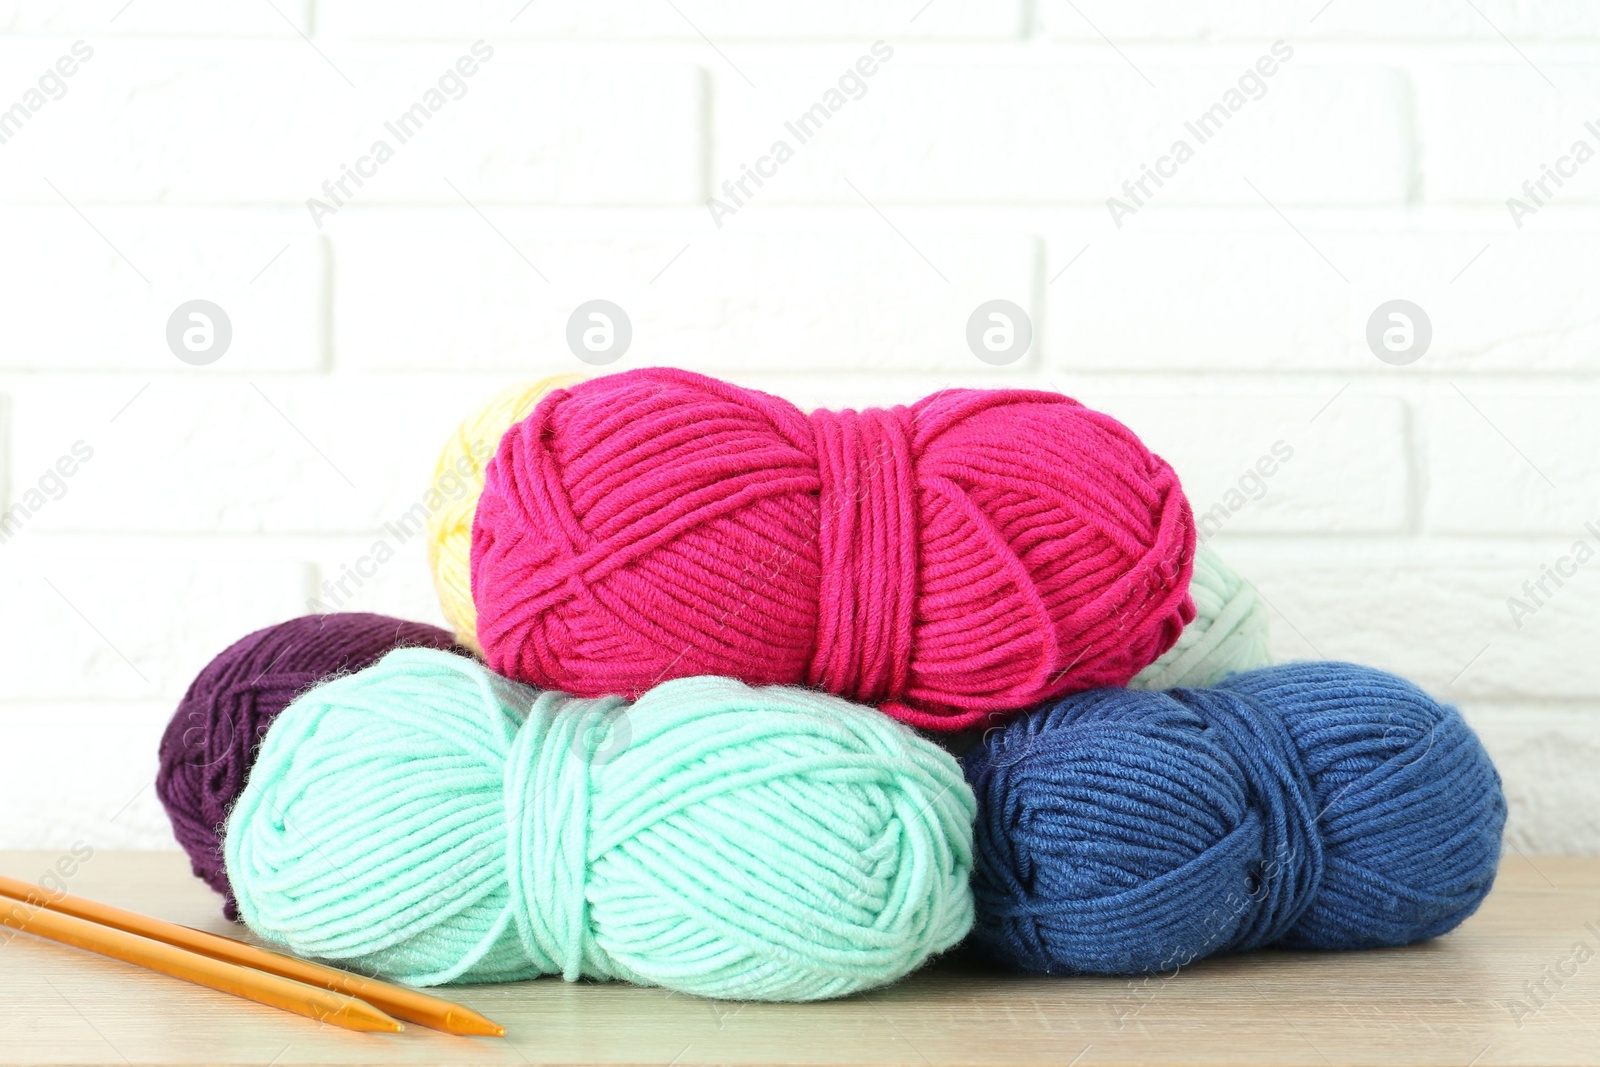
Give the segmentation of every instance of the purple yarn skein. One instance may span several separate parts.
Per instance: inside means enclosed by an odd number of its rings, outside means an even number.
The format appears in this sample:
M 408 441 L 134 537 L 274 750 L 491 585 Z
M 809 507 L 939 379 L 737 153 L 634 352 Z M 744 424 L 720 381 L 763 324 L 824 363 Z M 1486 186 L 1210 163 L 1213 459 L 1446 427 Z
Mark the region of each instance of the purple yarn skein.
M 193 872 L 225 897 L 224 915 L 237 922 L 236 903 L 224 869 L 221 833 L 231 807 L 243 789 L 260 744 L 272 722 L 297 696 L 327 678 L 365 669 L 394 648 L 412 646 L 454 651 L 453 635 L 435 627 L 374 614 L 336 613 L 302 617 L 257 631 L 230 646 L 207 665 L 188 688 L 161 740 L 156 788 L 179 842 L 191 859 Z

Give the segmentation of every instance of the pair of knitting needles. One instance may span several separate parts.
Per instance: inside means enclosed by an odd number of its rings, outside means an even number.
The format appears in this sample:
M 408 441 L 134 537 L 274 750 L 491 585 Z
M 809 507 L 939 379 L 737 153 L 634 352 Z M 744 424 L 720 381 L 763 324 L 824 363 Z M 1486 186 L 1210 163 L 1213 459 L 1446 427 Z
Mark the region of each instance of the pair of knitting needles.
M 0 925 L 352 1030 L 371 1032 L 399 1032 L 405 1029 L 401 1019 L 444 1032 L 463 1036 L 504 1036 L 504 1028 L 465 1007 L 408 989 L 266 950 L 233 939 L 192 929 L 69 895 L 50 897 L 31 884 L 0 874 Z

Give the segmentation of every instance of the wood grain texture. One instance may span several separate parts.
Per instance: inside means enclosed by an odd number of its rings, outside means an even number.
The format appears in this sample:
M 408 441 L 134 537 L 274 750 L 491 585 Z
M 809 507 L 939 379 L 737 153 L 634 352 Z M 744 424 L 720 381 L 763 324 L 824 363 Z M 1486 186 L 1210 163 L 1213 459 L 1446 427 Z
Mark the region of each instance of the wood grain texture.
M 969 963 L 945 962 L 885 991 L 815 1006 L 721 1003 L 617 984 L 567 984 L 558 980 L 453 989 L 449 995 L 507 1025 L 507 1040 L 453 1038 L 417 1028 L 393 1037 L 348 1033 L 46 942 L 0 930 L 0 1065 L 54 1065 L 679 1064 L 1222 1064 L 1600 1064 L 1600 887 L 1600 857 L 1526 857 L 1509 853 L 1495 891 L 1478 914 L 1453 935 L 1409 949 L 1345 954 L 1266 952 L 1201 962 L 1176 976 L 1142 979 L 1026 978 L 989 972 Z M 238 934 L 177 853 L 101 853 L 69 879 L 70 892 L 216 932 Z M 53 852 L 0 853 L 0 871 L 35 881 L 58 859 Z

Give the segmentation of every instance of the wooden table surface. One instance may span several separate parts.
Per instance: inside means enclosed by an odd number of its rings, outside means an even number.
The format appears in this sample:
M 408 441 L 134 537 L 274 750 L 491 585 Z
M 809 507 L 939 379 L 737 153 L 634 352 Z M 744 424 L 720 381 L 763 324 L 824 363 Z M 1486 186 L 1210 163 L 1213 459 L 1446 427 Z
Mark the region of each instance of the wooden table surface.
M 1025 978 L 945 963 L 893 987 L 842 1001 L 812 1005 L 728 1004 L 617 984 L 570 984 L 557 980 L 455 989 L 449 994 L 507 1026 L 506 1040 L 454 1038 L 412 1026 L 405 1034 L 378 1036 L 346 1032 L 68 948 L 0 930 L 0 1065 L 257 1064 L 894 1064 L 1352 1063 L 1491 1064 L 1600 1064 L 1600 942 L 1600 858 L 1522 856 L 1508 851 L 1496 890 L 1476 916 L 1450 936 L 1408 949 L 1336 955 L 1266 952 L 1201 962 L 1175 977 L 1141 979 Z M 238 933 L 177 853 L 96 853 L 70 880 L 70 892 L 217 932 Z M 59 857 L 53 852 L 0 852 L 0 872 L 36 881 Z

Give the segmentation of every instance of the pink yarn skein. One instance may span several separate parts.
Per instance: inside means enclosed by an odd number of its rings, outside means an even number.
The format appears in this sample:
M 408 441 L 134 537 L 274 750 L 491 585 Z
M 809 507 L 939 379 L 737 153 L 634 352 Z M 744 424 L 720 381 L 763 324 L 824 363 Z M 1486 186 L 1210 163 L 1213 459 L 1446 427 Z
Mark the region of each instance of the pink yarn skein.
M 963 729 L 1069 692 L 1123 684 L 1173 644 L 1195 611 L 1187 592 L 1195 544 L 1192 514 L 1173 470 L 1122 424 L 1059 394 L 1019 390 L 946 390 L 904 408 L 803 412 L 781 399 L 693 373 L 643 368 L 554 391 L 501 439 L 476 513 L 471 558 L 479 637 L 491 668 L 537 686 L 585 695 L 637 696 L 667 678 L 726 674 L 752 684 L 803 684 L 872 705 L 911 725 L 939 730 Z

